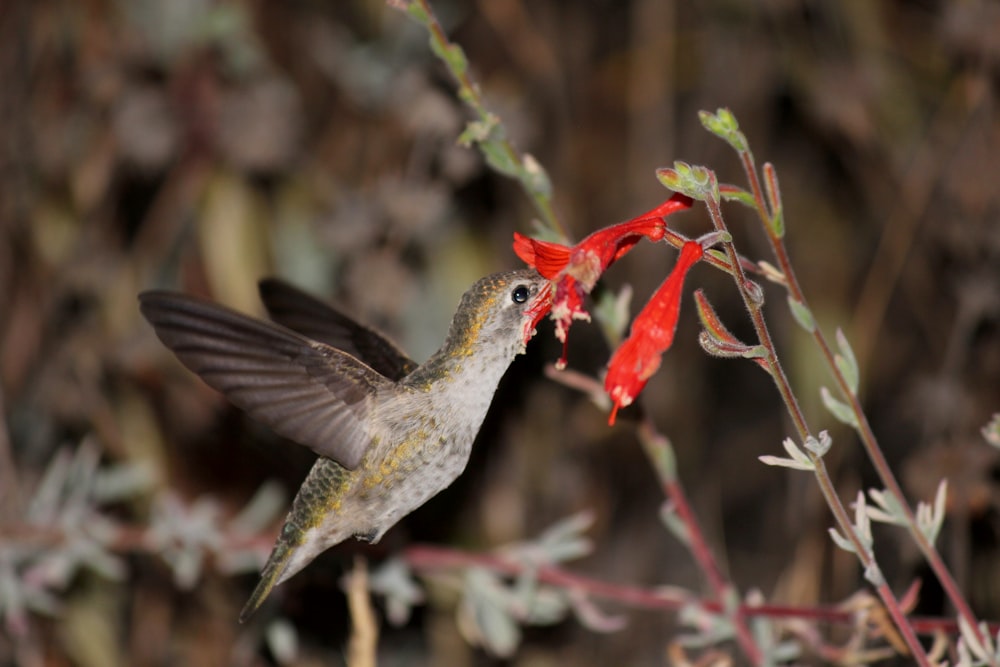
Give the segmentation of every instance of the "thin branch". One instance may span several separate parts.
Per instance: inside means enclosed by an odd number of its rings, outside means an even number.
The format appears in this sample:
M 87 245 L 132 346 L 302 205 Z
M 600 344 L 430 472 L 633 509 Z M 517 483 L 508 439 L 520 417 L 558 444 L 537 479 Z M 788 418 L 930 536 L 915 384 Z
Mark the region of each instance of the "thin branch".
M 713 613 L 724 613 L 722 603 L 716 599 L 701 598 L 680 589 L 666 588 L 650 589 L 631 585 L 608 582 L 553 566 L 531 568 L 539 582 L 565 589 L 580 591 L 595 598 L 618 603 L 631 608 L 654 611 L 677 611 L 686 606 L 693 605 Z M 476 567 L 513 577 L 523 574 L 529 566 L 517 560 L 491 553 L 479 553 L 434 545 L 414 544 L 404 550 L 400 556 L 415 571 L 428 575 L 437 572 Z M 776 620 L 795 619 L 837 624 L 853 624 L 856 613 L 851 605 L 821 606 L 804 606 L 767 604 L 757 605 L 740 603 L 739 612 L 747 618 L 768 618 Z M 955 636 L 959 631 L 957 623 L 950 619 L 920 617 L 910 619 L 910 624 L 922 635 L 932 635 L 941 631 Z M 1000 632 L 1000 623 L 990 623 L 988 629 L 992 633 Z
M 458 95 L 475 113 L 481 122 L 487 125 L 500 125 L 497 116 L 488 109 L 482 95 L 480 87 L 470 74 L 461 49 L 450 41 L 435 14 L 429 0 L 388 0 L 388 4 L 405 12 L 422 24 L 429 33 L 432 49 L 448 69 L 458 85 Z M 531 160 L 532 164 L 517 152 L 506 136 L 488 139 L 502 154 L 502 162 L 516 166 L 516 173 L 503 172 L 516 178 L 533 203 L 537 212 L 546 226 L 564 238 L 568 237 L 552 206 L 551 197 L 546 188 L 540 187 L 533 176 L 540 172 L 540 167 Z M 488 163 L 491 155 L 486 154 Z
M 743 270 L 732 241 L 723 244 L 734 270 L 732 275 L 749 314 L 760 344 L 764 347 L 770 372 L 798 434 L 801 443 L 813 436 L 788 379 L 781 365 L 762 310 L 762 301 L 751 294 L 751 286 Z M 825 500 L 833 513 L 839 528 L 851 543 L 856 554 L 867 572 L 877 572 L 877 565 L 873 555 L 861 540 L 856 531 L 828 473 L 823 460 L 818 454 L 807 448 L 807 453 L 813 464 L 814 473 Z M 930 662 L 891 589 L 883 579 L 874 583 L 878 593 L 918 664 L 930 666 Z M 708 208 L 713 224 L 718 231 L 729 233 L 723 217 L 718 199 L 712 196 L 703 198 Z M 755 173 L 751 179 L 751 188 L 756 200 L 763 204 L 761 187 Z M 772 234 L 766 207 L 758 211 L 764 219 L 764 227 Z M 707 191 L 717 190 L 716 174 L 709 169 L 710 184 Z M 744 151 L 742 155 L 749 155 L 749 151 Z
M 704 574 L 715 597 L 723 608 L 723 612 L 732 624 L 738 642 L 746 657 L 755 665 L 764 664 L 763 656 L 755 641 L 739 602 L 739 596 L 735 586 L 724 577 L 702 531 L 674 469 L 672 448 L 666 438 L 657 432 L 650 419 L 645 418 L 639 426 L 638 437 L 658 477 L 665 494 L 673 505 L 673 509 L 686 529 L 686 544 L 699 568 Z
M 851 388 L 836 362 L 831 346 L 819 326 L 814 326 L 812 334 L 840 391 L 841 396 L 848 404 L 856 419 L 860 440 L 882 483 L 901 508 L 908 532 L 924 556 L 949 599 L 959 615 L 963 617 L 982 643 L 985 639 L 978 629 L 979 622 L 956 582 L 934 546 L 919 527 L 916 516 L 880 447 L 857 395 Z M 740 152 L 740 158 L 746 174 L 750 182 L 756 210 L 769 241 L 780 270 L 784 274 L 790 297 L 809 310 L 808 302 L 799 282 L 782 237 L 776 234 L 769 223 L 770 213 L 761 188 L 752 154 L 749 150 Z M 773 165 L 765 164 L 765 178 L 775 180 Z M 772 202 L 772 207 L 780 206 L 780 202 Z M 991 656 L 990 664 L 996 667 L 996 663 Z

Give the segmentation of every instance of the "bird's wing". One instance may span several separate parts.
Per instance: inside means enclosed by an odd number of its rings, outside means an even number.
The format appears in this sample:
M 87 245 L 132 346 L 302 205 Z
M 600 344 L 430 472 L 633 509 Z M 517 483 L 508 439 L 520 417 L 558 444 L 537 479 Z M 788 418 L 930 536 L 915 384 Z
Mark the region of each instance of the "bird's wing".
M 359 323 L 320 300 L 281 280 L 270 278 L 259 282 L 260 296 L 271 317 L 274 321 L 307 337 L 351 354 L 392 380 L 399 380 L 417 367 L 398 347 L 375 331 Z
M 279 434 L 302 444 L 351 470 L 360 465 L 370 440 L 366 418 L 374 395 L 379 389 L 392 387 L 392 381 L 348 354 L 273 323 L 251 318 L 221 306 L 177 293 L 153 291 L 140 294 L 140 309 L 162 342 L 175 353 L 182 363 L 255 419 L 272 428 Z

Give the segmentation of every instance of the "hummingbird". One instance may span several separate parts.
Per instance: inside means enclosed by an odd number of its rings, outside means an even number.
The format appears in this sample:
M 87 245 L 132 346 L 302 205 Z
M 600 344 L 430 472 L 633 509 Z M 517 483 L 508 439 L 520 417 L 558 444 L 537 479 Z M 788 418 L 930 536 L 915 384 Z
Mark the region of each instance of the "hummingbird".
M 240 623 L 250 618 L 275 586 L 293 576 L 322 552 L 352 536 L 373 543 L 402 518 L 447 487 L 462 473 L 499 381 L 551 307 L 550 282 L 530 268 L 494 274 L 478 280 L 462 297 L 443 346 L 421 365 L 414 363 L 388 338 L 281 280 L 267 279 L 258 284 L 261 297 L 272 321 L 260 320 L 207 301 L 170 291 L 148 291 L 139 295 L 140 309 L 162 342 L 190 369 L 241 409 L 282 436 L 309 447 L 319 455 L 295 497 L 257 585 L 240 614 Z

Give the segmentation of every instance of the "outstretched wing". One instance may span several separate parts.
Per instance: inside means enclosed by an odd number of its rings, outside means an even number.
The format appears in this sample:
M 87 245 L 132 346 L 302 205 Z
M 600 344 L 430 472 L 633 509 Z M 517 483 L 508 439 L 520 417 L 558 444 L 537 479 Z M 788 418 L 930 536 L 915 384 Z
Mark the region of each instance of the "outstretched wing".
M 251 318 L 221 306 L 177 293 L 153 291 L 140 294 L 140 309 L 162 342 L 175 353 L 182 363 L 255 419 L 269 426 L 281 435 L 298 442 L 349 469 L 358 468 L 370 440 L 366 419 L 375 391 L 392 386 L 392 381 L 350 355 L 320 342 L 313 341 L 280 325 Z
M 260 296 L 271 317 L 274 321 L 307 337 L 351 354 L 392 380 L 398 380 L 415 369 L 418 365 L 407 357 L 398 347 L 375 331 L 359 323 L 320 300 L 281 280 L 270 278 L 259 282 Z

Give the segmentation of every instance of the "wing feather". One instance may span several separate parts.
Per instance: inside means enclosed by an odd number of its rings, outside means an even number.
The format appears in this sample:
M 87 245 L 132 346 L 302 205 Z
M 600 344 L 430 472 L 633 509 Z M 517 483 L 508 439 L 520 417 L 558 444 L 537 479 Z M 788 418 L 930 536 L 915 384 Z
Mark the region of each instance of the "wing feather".
M 417 367 L 396 345 L 372 329 L 356 321 L 320 300 L 281 280 L 270 278 L 259 282 L 260 296 L 271 318 L 278 323 L 311 339 L 322 342 L 356 357 L 390 379 L 399 380 Z
M 348 353 L 308 338 L 279 324 L 253 319 L 224 307 L 177 293 L 154 291 L 140 294 L 140 309 L 163 343 L 174 352 L 182 363 L 255 419 L 274 429 L 279 434 L 302 444 L 352 470 L 360 464 L 370 440 L 366 419 L 372 399 L 379 390 L 391 387 L 391 380 Z

